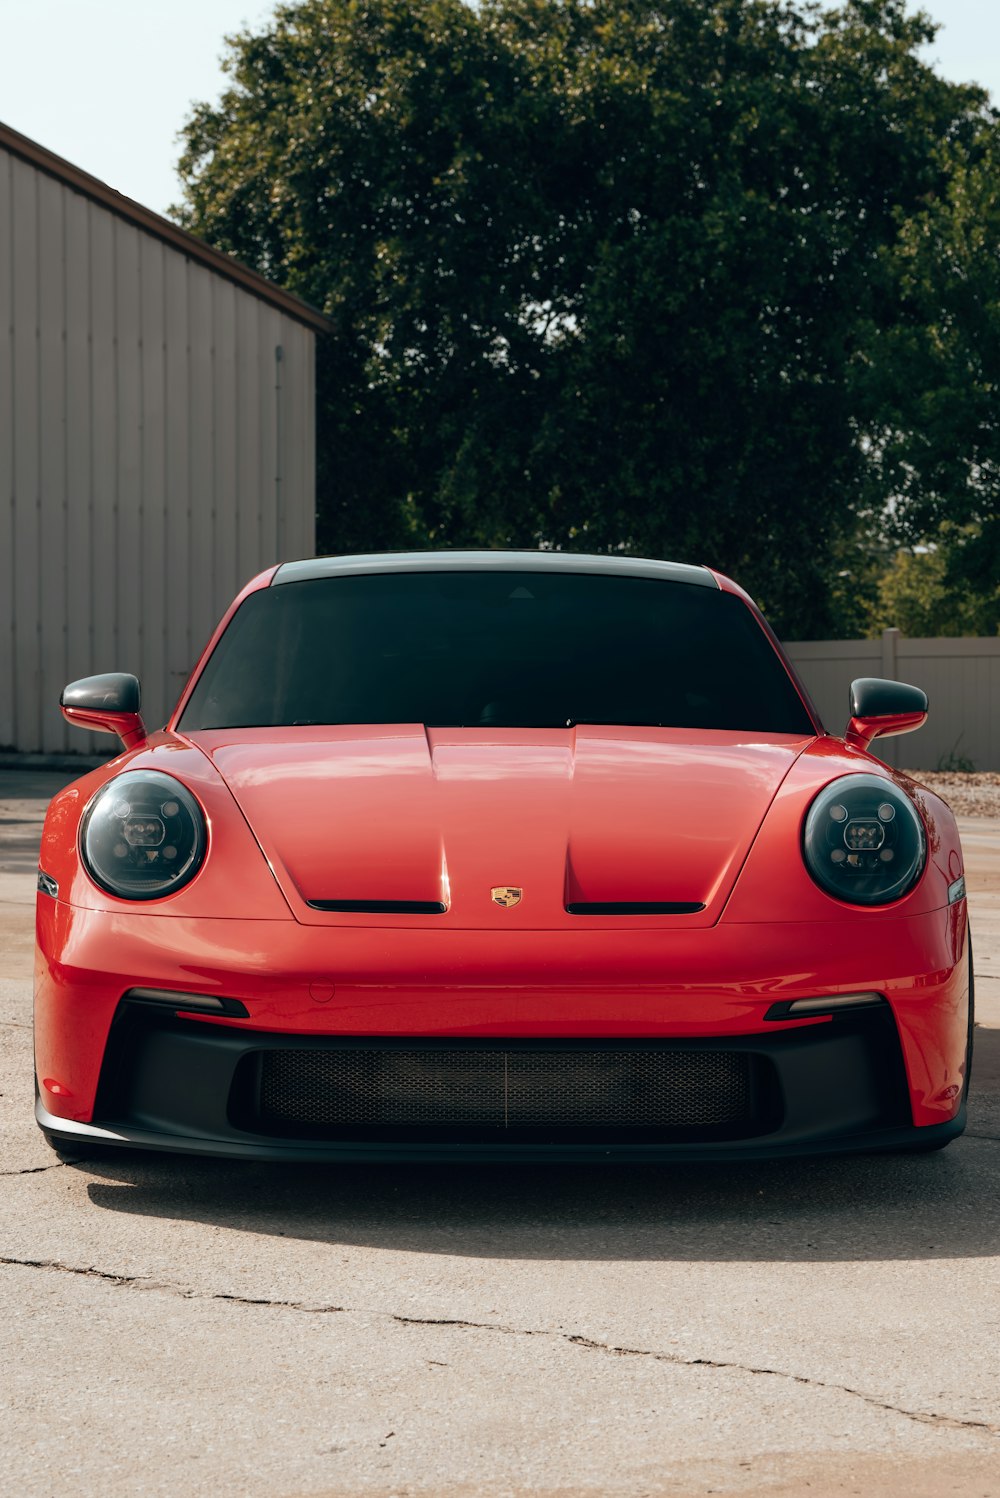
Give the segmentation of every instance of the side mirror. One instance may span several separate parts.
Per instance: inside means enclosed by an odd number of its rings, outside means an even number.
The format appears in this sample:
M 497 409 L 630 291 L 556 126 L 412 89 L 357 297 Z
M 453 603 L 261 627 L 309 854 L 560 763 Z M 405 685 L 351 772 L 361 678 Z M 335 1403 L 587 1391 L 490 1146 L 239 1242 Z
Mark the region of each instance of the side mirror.
M 875 737 L 901 734 L 920 728 L 926 721 L 928 713 L 928 698 L 924 691 L 914 686 L 896 681 L 873 678 L 860 678 L 852 682 L 850 696 L 851 717 L 845 735 L 847 741 L 857 747 L 866 748 Z
M 136 676 L 125 673 L 109 673 L 85 678 L 68 684 L 60 696 L 60 705 L 64 718 L 74 726 L 118 734 L 126 750 L 146 740 L 147 734 L 140 712 L 140 685 Z

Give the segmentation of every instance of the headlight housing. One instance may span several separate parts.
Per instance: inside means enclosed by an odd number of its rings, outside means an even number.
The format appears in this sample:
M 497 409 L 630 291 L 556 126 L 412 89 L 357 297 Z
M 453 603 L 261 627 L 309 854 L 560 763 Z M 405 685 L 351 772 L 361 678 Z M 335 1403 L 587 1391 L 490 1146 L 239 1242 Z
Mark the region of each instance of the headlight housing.
M 161 772 L 128 771 L 107 783 L 90 802 L 80 825 L 80 852 L 88 873 L 100 887 L 121 899 L 140 900 L 160 899 L 183 887 L 195 876 L 203 860 L 206 846 L 205 820 L 197 801 L 179 781 Z
M 890 782 L 875 775 L 858 774 L 841 777 L 823 789 L 811 804 L 805 821 L 803 854 L 808 871 L 819 886 L 834 897 L 853 904 L 880 905 L 903 897 L 914 885 L 925 867 L 926 841 L 923 824 L 912 802 Z

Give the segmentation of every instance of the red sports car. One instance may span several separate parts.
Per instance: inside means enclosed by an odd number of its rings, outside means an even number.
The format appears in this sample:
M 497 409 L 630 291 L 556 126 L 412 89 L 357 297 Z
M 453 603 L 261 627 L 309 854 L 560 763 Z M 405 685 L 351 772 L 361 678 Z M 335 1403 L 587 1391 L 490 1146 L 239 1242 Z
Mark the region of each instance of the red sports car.
M 146 734 L 134 676 L 96 676 L 67 686 L 61 704 L 70 722 L 119 733 L 125 752 L 56 795 L 45 822 L 38 879 L 36 997 L 37 1119 L 51 1145 L 73 1155 L 111 1145 L 273 1159 L 506 1158 L 732 1159 L 865 1149 L 937 1149 L 963 1131 L 972 1034 L 970 949 L 961 846 L 946 804 L 868 752 L 875 736 L 919 727 L 928 704 L 918 688 L 870 678 L 855 682 L 845 736 L 828 735 L 761 615 L 741 588 L 704 566 L 550 553 L 447 552 L 326 558 L 283 564 L 253 579 L 228 610 L 164 730 Z

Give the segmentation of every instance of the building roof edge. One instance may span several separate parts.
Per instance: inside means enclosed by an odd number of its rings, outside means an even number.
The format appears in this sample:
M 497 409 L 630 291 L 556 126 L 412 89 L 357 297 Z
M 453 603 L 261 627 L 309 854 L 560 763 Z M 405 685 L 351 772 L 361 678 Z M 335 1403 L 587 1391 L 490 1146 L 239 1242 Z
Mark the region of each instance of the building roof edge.
M 281 288 L 226 253 L 217 250 L 163 216 L 120 193 L 105 183 L 0 121 L 0 147 L 56 179 L 71 189 L 89 198 L 135 226 L 153 235 L 187 257 L 199 263 L 317 332 L 331 331 L 332 323 L 327 316 L 293 294 Z

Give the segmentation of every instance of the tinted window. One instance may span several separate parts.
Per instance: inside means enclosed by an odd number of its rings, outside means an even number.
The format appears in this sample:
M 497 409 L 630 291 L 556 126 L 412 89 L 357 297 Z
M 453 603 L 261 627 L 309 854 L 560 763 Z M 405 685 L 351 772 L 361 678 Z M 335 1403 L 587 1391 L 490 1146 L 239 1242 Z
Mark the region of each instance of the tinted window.
M 241 605 L 205 668 L 182 718 L 184 729 L 303 723 L 421 723 L 430 726 L 565 726 L 568 722 L 657 725 L 811 733 L 811 724 L 786 672 L 752 613 L 738 597 L 706 587 L 640 578 L 537 572 L 442 572 L 350 576 L 284 584 L 254 593 Z

